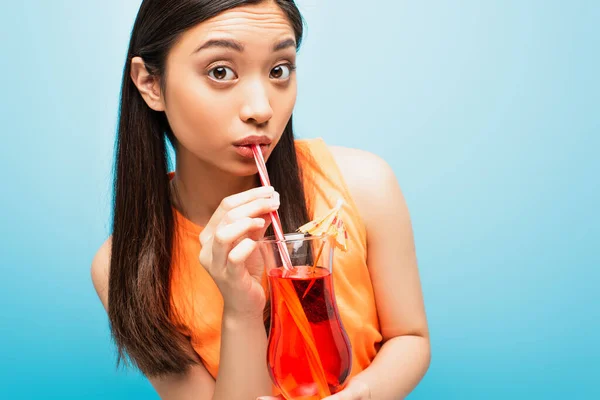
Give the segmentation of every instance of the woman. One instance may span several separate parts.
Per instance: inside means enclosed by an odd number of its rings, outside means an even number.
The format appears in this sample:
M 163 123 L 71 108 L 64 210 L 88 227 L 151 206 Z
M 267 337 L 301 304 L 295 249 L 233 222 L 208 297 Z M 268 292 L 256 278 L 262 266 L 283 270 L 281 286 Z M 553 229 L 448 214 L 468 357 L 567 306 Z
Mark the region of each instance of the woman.
M 296 98 L 295 56 L 302 37 L 302 19 L 293 0 L 143 0 L 133 28 L 123 77 L 116 157 L 113 232 L 94 257 L 91 274 L 97 292 L 108 314 L 120 361 L 126 358 L 146 375 L 163 399 L 252 399 L 273 393 L 265 360 L 269 309 L 262 271 L 249 270 L 244 262 L 256 251 L 257 241 L 264 236 L 270 223 L 269 212 L 279 210 L 284 231 L 290 232 L 331 207 L 340 197 L 346 201 L 340 215 L 348 227 L 350 252 L 336 255 L 334 278 L 336 297 L 353 350 L 352 373 L 345 389 L 327 399 L 396 399 L 404 397 L 417 385 L 429 366 L 430 346 L 409 216 L 401 191 L 389 166 L 379 158 L 363 151 L 328 146 L 321 140 L 295 140 L 292 129 L 292 113 Z M 250 145 L 259 144 L 266 160 L 272 187 L 260 187 Z M 168 173 L 166 138 L 174 146 L 176 157 L 175 172 Z

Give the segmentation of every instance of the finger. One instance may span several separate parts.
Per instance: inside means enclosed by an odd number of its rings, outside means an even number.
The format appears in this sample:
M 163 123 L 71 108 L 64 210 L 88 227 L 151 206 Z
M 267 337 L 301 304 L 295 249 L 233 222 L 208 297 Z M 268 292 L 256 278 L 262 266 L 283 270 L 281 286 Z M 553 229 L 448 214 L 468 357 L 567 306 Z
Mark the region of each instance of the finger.
M 199 240 L 202 248 L 206 247 L 210 248 L 209 242 L 212 243 L 213 233 L 209 232 L 205 229 L 203 229 L 199 236 Z
M 248 203 L 242 205 L 231 210 L 224 215 L 222 219 L 214 229 L 215 230 L 219 229 L 220 226 L 229 224 L 238 220 L 245 218 L 261 218 L 265 220 L 265 222 L 263 230 L 256 232 L 252 237 L 256 239 L 263 237 L 265 232 L 270 224 L 271 223 L 269 213 L 278 209 L 280 204 L 279 199 L 279 194 L 275 191 L 273 195 L 267 198 L 256 199 Z M 207 241 L 208 242 L 212 236 L 210 233 L 211 228 L 205 229 L 200 235 L 201 245 L 205 246 Z
M 347 388 L 338 393 L 331 396 L 329 396 L 323 399 L 324 400 L 354 400 L 361 399 L 361 397 L 355 397 L 353 393 Z
M 217 230 L 213 238 L 212 251 L 212 263 L 217 266 L 225 266 L 227 256 L 234 246 L 236 241 L 238 241 L 251 232 L 259 229 L 264 228 L 265 220 L 261 218 L 245 218 L 228 225 L 221 225 Z
M 229 196 L 223 199 L 217 209 L 213 214 L 200 235 L 200 240 L 201 244 L 205 245 L 209 235 L 213 234 L 216 227 L 220 222 L 225 214 L 231 210 L 258 198 L 267 198 L 272 196 L 274 192 L 274 188 L 271 186 L 261 186 L 250 190 Z
M 201 265 L 202 266 L 206 269 L 209 270 L 208 269 L 212 264 L 212 236 L 209 241 L 203 246 L 202 247 L 199 254 L 199 261 Z
M 354 397 L 352 397 L 343 391 L 333 395 L 325 398 L 322 400 L 354 400 Z
M 258 397 L 257 400 L 285 400 L 284 397 L 280 396 L 260 396 L 262 397 Z
M 230 251 L 227 258 L 228 262 L 228 270 L 233 274 L 238 274 L 242 270 L 245 263 L 249 256 L 253 253 L 257 246 L 257 244 L 253 239 L 245 238 Z
M 367 400 L 371 399 L 371 396 L 369 387 L 366 383 L 356 380 L 352 380 L 345 389 L 338 393 L 334 395 L 327 397 L 322 400 Z
M 271 218 L 269 214 L 264 214 L 266 215 L 262 215 L 258 218 L 261 218 L 265 220 L 265 224 L 263 228 L 256 231 L 251 234 L 250 237 L 255 240 L 263 239 L 267 230 L 271 224 L 272 223 Z
M 275 191 L 272 197 L 256 199 L 240 206 L 234 208 L 226 213 L 223 219 L 223 222 L 230 223 L 243 218 L 250 217 L 252 218 L 267 214 L 278 209 L 280 204 L 279 194 Z
M 271 218 L 269 214 L 265 214 L 255 218 L 258 218 L 263 219 L 265 222 L 263 227 L 259 229 L 253 231 L 249 233 L 248 237 L 249 237 L 254 240 L 259 240 L 264 238 L 267 230 L 271 224 L 272 223 Z M 226 225 L 224 222 L 222 225 Z

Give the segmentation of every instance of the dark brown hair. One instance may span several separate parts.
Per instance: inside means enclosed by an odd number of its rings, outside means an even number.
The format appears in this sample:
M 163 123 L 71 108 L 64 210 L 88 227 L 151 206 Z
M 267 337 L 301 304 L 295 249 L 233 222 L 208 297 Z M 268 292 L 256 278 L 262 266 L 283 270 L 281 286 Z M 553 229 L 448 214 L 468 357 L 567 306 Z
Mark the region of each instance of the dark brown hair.
M 112 335 L 118 350 L 117 365 L 123 362 L 132 364 L 149 376 L 183 372 L 191 365 L 197 363 L 197 357 L 187 351 L 186 339 L 176 328 L 171 319 L 170 282 L 174 232 L 174 216 L 169 187 L 167 140 L 175 145 L 175 139 L 164 113 L 154 111 L 147 106 L 130 77 L 132 57 L 141 56 L 149 72 L 159 78 L 164 76 L 166 59 L 171 48 L 184 31 L 224 11 L 243 5 L 260 3 L 262 0 L 143 0 L 133 27 L 123 74 L 115 162 L 111 261 L 109 283 L 109 317 Z M 281 218 L 284 231 L 289 232 L 309 220 L 300 171 L 297 160 L 291 118 L 267 163 L 271 182 L 281 195 Z M 295 33 L 297 46 L 301 43 L 303 31 L 302 17 L 293 0 L 275 0 L 287 16 Z

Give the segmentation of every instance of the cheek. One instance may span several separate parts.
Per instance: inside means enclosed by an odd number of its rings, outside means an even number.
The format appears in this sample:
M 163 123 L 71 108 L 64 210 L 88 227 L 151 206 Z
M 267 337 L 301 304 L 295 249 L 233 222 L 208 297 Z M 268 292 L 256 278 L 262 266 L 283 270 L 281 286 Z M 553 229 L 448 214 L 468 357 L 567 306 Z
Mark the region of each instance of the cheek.
M 273 108 L 275 118 L 276 118 L 277 125 L 283 125 L 282 129 L 284 128 L 292 114 L 295 105 L 297 92 L 295 82 L 292 82 L 289 87 L 284 90 L 283 89 L 277 92 L 271 104 Z
M 216 96 L 211 89 L 201 82 L 201 78 L 196 77 L 186 80 L 182 78 L 180 82 L 174 82 L 167 90 L 167 116 L 174 134 L 182 144 L 188 143 L 189 146 L 194 147 L 194 143 L 205 145 L 209 143 L 218 142 L 220 138 L 227 137 L 228 129 L 234 115 L 231 101 L 228 101 L 228 96 Z

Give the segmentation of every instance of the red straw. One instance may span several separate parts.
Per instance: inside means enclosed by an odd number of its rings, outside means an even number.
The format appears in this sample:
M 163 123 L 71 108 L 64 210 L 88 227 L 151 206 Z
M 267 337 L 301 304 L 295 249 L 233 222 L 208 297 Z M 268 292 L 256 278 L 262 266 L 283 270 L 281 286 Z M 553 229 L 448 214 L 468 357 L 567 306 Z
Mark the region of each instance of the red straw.
M 284 242 L 285 240 L 279 216 L 277 211 L 271 211 L 270 215 L 275 235 L 278 241 L 277 243 L 282 259 L 284 266 L 287 270 L 292 270 L 293 266 L 286 246 Z M 253 145 L 252 148 L 259 175 L 263 186 L 270 186 L 270 183 L 267 170 L 263 156 L 259 145 Z

